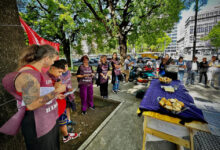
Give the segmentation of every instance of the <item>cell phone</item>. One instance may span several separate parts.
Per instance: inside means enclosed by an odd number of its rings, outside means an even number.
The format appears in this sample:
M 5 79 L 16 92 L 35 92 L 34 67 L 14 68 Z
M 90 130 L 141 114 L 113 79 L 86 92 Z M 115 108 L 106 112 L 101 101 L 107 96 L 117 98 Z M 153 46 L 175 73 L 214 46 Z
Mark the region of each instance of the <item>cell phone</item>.
M 76 88 L 72 90 L 72 91 L 64 93 L 64 96 L 66 96 L 70 94 L 72 94 L 78 89 Z

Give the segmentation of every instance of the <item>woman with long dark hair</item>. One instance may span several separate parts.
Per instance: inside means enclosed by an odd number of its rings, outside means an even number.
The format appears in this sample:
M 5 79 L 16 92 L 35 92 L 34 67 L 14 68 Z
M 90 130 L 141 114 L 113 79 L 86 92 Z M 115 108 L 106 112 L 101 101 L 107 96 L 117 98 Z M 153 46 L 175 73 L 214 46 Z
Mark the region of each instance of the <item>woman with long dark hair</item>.
M 41 71 L 44 67 L 46 68 L 51 66 L 57 58 L 58 54 L 55 49 L 51 46 L 47 45 L 32 45 L 25 49 L 22 54 L 19 60 L 20 67 L 17 72 L 9 73 L 11 74 L 4 76 L 3 83 L 4 87 L 17 99 L 18 111 L 15 115 L 17 116 L 12 118 L 0 129 L 0 131 L 4 130 L 10 132 L 9 134 L 16 134 L 12 131 L 19 128 L 21 121 L 21 127 L 24 138 L 26 145 L 27 150 L 49 150 L 47 149 L 55 150 L 59 150 L 59 128 L 57 123 L 58 113 L 56 98 L 62 99 L 65 97 L 61 93 L 66 90 L 66 86 L 60 83 L 58 83 L 53 86 L 51 79 L 47 75 Z M 4 82 L 6 80 L 8 82 Z
M 121 75 L 121 65 L 119 60 L 117 56 L 117 54 L 115 51 L 112 56 L 111 64 L 112 66 L 112 80 L 113 88 L 112 90 L 114 91 L 112 92 L 117 94 L 118 91 L 119 93 L 119 88 L 120 80 L 119 82 Z

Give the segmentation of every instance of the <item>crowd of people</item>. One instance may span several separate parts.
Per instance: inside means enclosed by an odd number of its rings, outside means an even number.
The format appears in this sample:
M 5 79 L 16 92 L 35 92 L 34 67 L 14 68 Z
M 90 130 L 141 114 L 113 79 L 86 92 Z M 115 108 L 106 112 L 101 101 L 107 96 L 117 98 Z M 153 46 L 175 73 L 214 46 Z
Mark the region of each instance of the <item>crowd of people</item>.
M 137 62 L 136 63 L 131 61 L 129 55 L 126 59 L 124 64 L 125 64 L 124 74 L 126 75 L 126 82 L 129 77 L 129 73 L 131 69 L 131 67 L 138 66 L 142 67 L 147 66 L 152 67 L 156 75 L 157 73 L 159 77 L 160 76 L 166 76 L 176 80 L 177 79 L 181 81 L 183 83 L 184 76 L 186 73 L 186 78 L 185 85 L 189 85 L 189 84 L 193 85 L 195 84 L 196 76 L 200 76 L 199 77 L 198 83 L 202 83 L 203 75 L 204 77 L 204 83 L 205 87 L 213 86 L 214 82 L 214 76 L 218 71 L 219 73 L 219 63 L 216 56 L 212 56 L 211 60 L 208 62 L 206 57 L 203 58 L 201 62 L 198 62 L 198 58 L 194 57 L 192 61 L 185 61 L 183 57 L 178 57 L 180 58 L 176 61 L 172 59 L 167 53 L 163 59 L 163 57 L 159 57 L 158 59 L 153 62 L 150 60 L 144 63 L 142 60 L 137 60 Z M 172 66 L 178 71 L 167 71 L 166 68 Z
M 71 120 L 71 111 L 76 111 L 76 105 L 74 101 L 75 97 L 74 98 L 73 88 L 71 80 L 71 73 L 68 69 L 68 65 L 67 61 L 63 59 L 57 60 L 58 54 L 54 48 L 48 45 L 32 45 L 24 50 L 19 60 L 19 68 L 14 72 L 6 75 L 3 80 L 3 84 L 7 91 L 15 97 L 17 101 L 18 112 L 7 122 L 0 128 L 0 132 L 7 134 L 15 134 L 21 126 L 23 136 L 28 150 L 59 149 L 59 129 L 63 137 L 63 142 L 65 143 L 80 136 L 80 133 L 74 133 L 66 127 L 69 125 L 73 125 L 76 123 Z M 79 93 L 81 101 L 81 107 L 82 115 L 86 115 L 88 109 L 96 110 L 93 100 L 93 84 L 95 79 L 97 85 L 100 86 L 100 94 L 104 100 L 108 98 L 108 84 L 110 79 L 113 85 L 112 88 L 112 92 L 116 94 L 120 91 L 120 80 L 128 83 L 132 67 L 138 66 L 141 67 L 147 66 L 154 69 L 153 70 L 157 76 L 166 76 L 178 79 L 183 83 L 184 73 L 187 72 L 187 76 L 186 85 L 195 83 L 195 77 L 199 72 L 200 74 L 199 82 L 201 82 L 204 75 L 206 85 L 213 82 L 213 76 L 217 70 L 218 62 L 215 56 L 213 56 L 211 61 L 208 63 L 206 58 L 203 58 L 202 62 L 198 62 L 196 57 L 194 57 L 193 61 L 185 62 L 181 56 L 177 62 L 176 62 L 168 55 L 153 62 L 149 60 L 145 63 L 139 59 L 136 61 L 131 60 L 131 56 L 127 56 L 124 62 L 121 62 L 116 53 L 113 53 L 111 61 L 107 61 L 107 55 L 102 55 L 96 71 L 91 67 L 88 56 L 84 55 L 81 59 L 82 63 L 78 68 L 76 75 L 78 81 Z M 178 72 L 175 73 L 165 70 L 168 65 L 174 65 L 178 68 Z M 45 74 L 41 69 L 51 67 Z

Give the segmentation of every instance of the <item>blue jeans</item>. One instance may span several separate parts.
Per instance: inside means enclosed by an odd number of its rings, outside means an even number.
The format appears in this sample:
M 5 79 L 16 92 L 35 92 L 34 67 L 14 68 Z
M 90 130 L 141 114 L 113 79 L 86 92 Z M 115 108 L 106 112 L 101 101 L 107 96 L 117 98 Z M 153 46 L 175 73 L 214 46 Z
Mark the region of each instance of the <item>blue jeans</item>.
M 182 82 L 183 82 L 184 72 L 185 71 L 179 71 L 178 74 L 178 79 Z
M 115 83 L 113 85 L 113 91 L 118 91 L 119 87 L 119 83 L 118 76 L 115 76 Z
M 197 74 L 197 71 L 192 70 L 188 72 L 186 83 L 188 86 L 189 83 L 194 84 L 195 78 Z

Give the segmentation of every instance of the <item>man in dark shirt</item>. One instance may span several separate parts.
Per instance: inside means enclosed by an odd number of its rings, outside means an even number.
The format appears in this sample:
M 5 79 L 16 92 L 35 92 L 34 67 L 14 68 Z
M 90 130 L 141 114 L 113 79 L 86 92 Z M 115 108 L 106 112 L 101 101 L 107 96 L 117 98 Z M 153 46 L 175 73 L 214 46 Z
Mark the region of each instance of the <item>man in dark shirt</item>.
M 167 54 L 165 55 L 166 65 L 168 65 L 174 60 L 168 55 L 170 54 Z
M 199 83 L 201 83 L 203 74 L 205 78 L 205 86 L 207 86 L 207 75 L 208 63 L 206 58 L 203 58 L 202 62 L 200 62 L 199 67 L 200 74 L 200 78 Z

